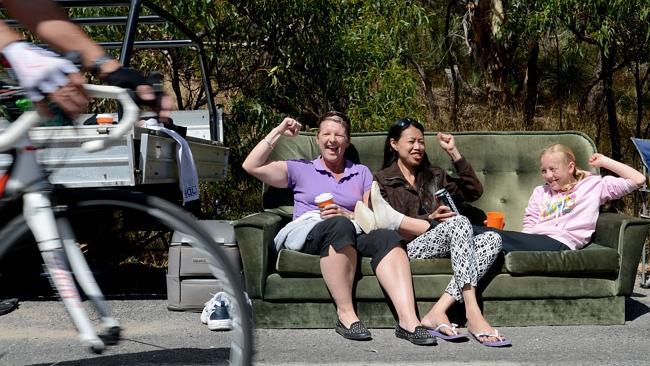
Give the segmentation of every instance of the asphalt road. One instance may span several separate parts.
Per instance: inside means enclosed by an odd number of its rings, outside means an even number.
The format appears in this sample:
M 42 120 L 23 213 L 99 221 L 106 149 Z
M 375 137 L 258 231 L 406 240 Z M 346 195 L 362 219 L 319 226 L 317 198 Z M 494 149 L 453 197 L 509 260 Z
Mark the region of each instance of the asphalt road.
M 255 365 L 374 365 L 378 364 L 395 365 L 467 364 L 496 365 L 553 364 L 574 365 L 648 365 L 650 358 L 650 290 L 636 286 L 634 295 L 627 302 L 626 324 L 614 326 L 570 326 L 510 327 L 499 330 L 513 340 L 513 348 L 495 349 L 482 346 L 474 341 L 456 344 L 440 341 L 436 347 L 419 347 L 394 337 L 392 329 L 371 329 L 374 339 L 368 342 L 354 342 L 345 340 L 330 329 L 306 330 L 282 330 L 260 329 L 255 331 L 256 342 Z M 122 321 L 125 331 L 123 341 L 100 355 L 91 354 L 77 341 L 75 332 L 61 304 L 54 301 L 36 301 L 22 302 L 19 309 L 0 317 L 0 365 L 201 365 L 224 364 L 228 352 L 229 332 L 211 332 L 199 321 L 199 314 L 167 311 L 165 300 L 136 300 L 120 301 L 112 300 L 110 304 L 116 316 Z

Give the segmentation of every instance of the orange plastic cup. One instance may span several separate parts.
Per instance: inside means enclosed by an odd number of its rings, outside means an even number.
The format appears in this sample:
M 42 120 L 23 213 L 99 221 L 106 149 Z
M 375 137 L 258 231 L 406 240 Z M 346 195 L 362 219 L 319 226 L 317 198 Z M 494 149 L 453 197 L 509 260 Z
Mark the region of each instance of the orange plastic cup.
M 315 202 L 319 208 L 323 209 L 323 208 L 334 203 L 334 198 L 332 194 L 330 193 L 322 193 L 315 198 Z
M 114 120 L 113 116 L 110 114 L 98 114 L 96 117 L 97 123 L 100 124 L 113 124 Z
M 487 215 L 486 226 L 498 229 L 503 229 L 504 225 L 505 218 L 505 214 L 503 212 L 495 211 L 489 211 L 491 212 L 487 212 Z

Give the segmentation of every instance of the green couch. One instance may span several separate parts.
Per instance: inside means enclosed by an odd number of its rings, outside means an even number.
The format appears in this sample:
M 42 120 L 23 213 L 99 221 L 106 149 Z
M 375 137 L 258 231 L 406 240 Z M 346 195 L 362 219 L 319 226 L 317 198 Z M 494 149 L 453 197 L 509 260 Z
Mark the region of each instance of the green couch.
M 625 297 L 631 294 L 642 249 L 648 229 L 648 221 L 619 214 L 602 213 L 598 221 L 592 244 L 582 250 L 561 252 L 516 252 L 501 256 L 479 286 L 485 316 L 495 326 L 555 325 L 572 324 L 623 324 L 625 319 Z M 263 198 L 265 211 L 238 220 L 235 224 L 236 236 L 241 253 L 247 290 L 253 302 L 256 326 L 266 328 L 331 328 L 336 322 L 335 308 L 320 273 L 318 257 L 288 250 L 275 253 L 273 239 L 279 229 L 291 219 L 292 195 L 288 190 L 267 189 Z M 588 170 L 587 159 L 597 149 L 590 138 L 578 132 L 467 132 L 455 134 L 457 146 L 473 166 L 484 185 L 484 195 L 472 205 L 485 211 L 496 210 L 506 212 L 506 230 L 520 230 L 523 212 L 533 188 L 541 183 L 538 156 L 543 147 L 555 142 L 573 147 L 580 167 Z M 361 260 L 359 279 L 355 287 L 356 306 L 360 317 L 369 327 L 392 327 L 395 323 L 393 311 L 371 270 L 368 258 Z M 419 313 L 424 314 L 440 296 L 451 277 L 450 259 L 411 260 L 411 268 Z M 271 156 L 274 160 L 298 158 L 312 159 L 319 155 L 313 133 L 306 133 L 294 138 L 281 138 Z M 353 134 L 352 141 L 361 161 L 373 171 L 379 170 L 383 157 L 384 133 Z M 434 133 L 427 133 L 425 137 L 428 155 L 432 163 L 453 172 L 450 160 L 438 146 Z M 458 307 L 455 314 L 463 315 Z

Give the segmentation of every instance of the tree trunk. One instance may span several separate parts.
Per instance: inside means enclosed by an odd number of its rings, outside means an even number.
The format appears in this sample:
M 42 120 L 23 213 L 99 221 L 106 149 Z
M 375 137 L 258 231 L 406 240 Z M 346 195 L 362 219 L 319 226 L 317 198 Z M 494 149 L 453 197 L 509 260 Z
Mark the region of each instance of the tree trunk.
M 407 55 L 406 58 L 409 63 L 411 63 L 420 77 L 424 88 L 425 94 L 427 101 L 429 112 L 429 120 L 432 122 L 436 120 L 437 116 L 437 108 L 435 104 L 435 97 L 433 93 L 433 86 L 431 82 L 427 76 L 425 71 L 420 64 L 419 64 L 409 55 Z
M 445 23 L 444 40 L 445 48 L 448 52 L 447 63 L 451 72 L 450 115 L 449 121 L 451 128 L 455 127 L 457 123 L 459 92 L 458 79 L 455 70 L 455 64 L 454 55 L 451 46 L 449 31 L 450 31 L 450 24 L 452 7 L 455 1 L 453 0 L 449 0 L 447 6 Z
M 643 132 L 641 131 L 642 127 L 643 116 L 644 110 L 643 102 L 644 98 L 643 89 L 650 73 L 650 68 L 646 68 L 645 74 L 642 77 L 641 72 L 641 63 L 638 59 L 631 63 L 630 68 L 635 80 L 636 106 L 636 110 L 635 133 L 635 137 L 640 138 L 647 138 L 647 129 Z
M 556 49 L 555 47 L 556 55 L 555 53 L 556 59 L 556 95 L 559 89 L 561 73 L 560 70 L 560 49 L 558 35 L 556 29 L 555 36 L 555 41 Z M 559 122 L 560 130 L 563 130 L 563 100 L 564 94 L 559 99 Z
M 179 71 L 182 67 L 175 56 L 175 52 L 169 52 L 168 56 L 170 60 L 172 74 L 171 81 L 172 90 L 173 90 L 176 97 L 177 107 L 179 110 L 183 110 L 185 108 L 183 100 L 180 82 L 181 77 Z
M 602 62 L 603 84 L 607 114 L 607 120 L 609 129 L 612 153 L 611 157 L 615 160 L 620 161 L 622 157 L 620 135 L 618 129 L 618 124 L 616 112 L 616 103 L 613 88 L 613 69 L 615 54 L 614 46 L 612 46 L 607 55 L 601 48 Z
M 526 129 L 532 129 L 537 99 L 538 85 L 538 69 L 537 65 L 539 54 L 539 42 L 534 42 L 530 50 L 527 63 L 526 80 L 525 82 L 526 86 L 526 96 L 524 108 L 524 125 Z
M 640 67 L 639 62 L 634 62 L 633 69 L 633 73 L 635 81 L 636 103 L 637 111 L 635 127 L 635 137 L 641 137 L 641 127 L 643 112 L 643 93 L 641 80 L 640 73 Z

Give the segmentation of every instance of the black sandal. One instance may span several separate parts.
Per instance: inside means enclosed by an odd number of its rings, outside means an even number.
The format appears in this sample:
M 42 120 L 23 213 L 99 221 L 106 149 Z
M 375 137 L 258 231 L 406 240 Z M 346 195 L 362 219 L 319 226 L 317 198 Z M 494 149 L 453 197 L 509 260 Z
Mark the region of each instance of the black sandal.
M 361 321 L 357 321 L 351 324 L 349 328 L 346 328 L 339 319 L 336 324 L 336 332 L 342 336 L 347 339 L 354 340 L 363 341 L 372 339 L 371 334 Z
M 425 327 L 421 326 L 416 326 L 413 332 L 410 332 L 404 329 L 398 324 L 395 327 L 395 336 L 398 338 L 405 339 L 416 345 L 437 345 L 436 337 L 432 335 L 427 331 Z

